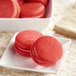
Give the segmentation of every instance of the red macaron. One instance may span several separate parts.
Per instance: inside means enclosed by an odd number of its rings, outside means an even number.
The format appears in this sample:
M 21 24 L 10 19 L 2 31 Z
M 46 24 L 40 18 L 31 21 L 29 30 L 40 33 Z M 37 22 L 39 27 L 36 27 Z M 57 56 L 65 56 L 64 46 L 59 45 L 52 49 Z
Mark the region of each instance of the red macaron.
M 25 30 L 21 32 L 16 36 L 15 41 L 14 47 L 15 49 L 20 55 L 25 56 L 30 56 L 30 51 L 31 47 L 36 40 L 40 37 L 43 36 L 40 32 L 32 30 Z
M 21 7 L 21 17 L 24 18 L 40 18 L 44 17 L 45 13 L 45 6 L 43 4 L 39 3 L 30 2 L 28 3 L 24 3 Z
M 35 41 L 31 49 L 31 56 L 36 63 L 42 66 L 49 66 L 54 65 L 62 56 L 63 52 L 62 45 L 57 41 L 59 40 L 57 40 L 53 37 L 48 36 L 44 36 L 42 37 L 41 37 Z
M 15 17 L 17 13 L 16 4 L 15 6 L 14 0 L 0 0 L 0 8 L 1 6 L 0 11 L 0 18 L 15 18 Z
M 45 5 L 47 5 L 48 1 L 49 0 L 24 0 L 27 2 L 34 2 L 41 3 Z

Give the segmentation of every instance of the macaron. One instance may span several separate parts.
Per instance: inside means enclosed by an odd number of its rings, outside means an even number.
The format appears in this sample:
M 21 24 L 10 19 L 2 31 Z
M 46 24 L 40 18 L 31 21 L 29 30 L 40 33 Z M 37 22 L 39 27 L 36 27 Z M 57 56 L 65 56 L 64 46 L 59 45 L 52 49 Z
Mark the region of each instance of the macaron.
M 46 6 L 48 2 L 48 0 L 24 0 L 27 2 L 35 2 L 44 4 Z
M 16 7 L 14 1 L 15 0 L 0 0 L 0 8 L 1 6 L 0 11 L 0 18 L 15 18 L 15 17 L 17 13 Z
M 32 30 L 25 30 L 17 34 L 17 35 L 15 39 L 14 48 L 20 55 L 24 56 L 28 56 L 29 58 L 30 54 L 30 50 L 33 44 L 39 37 L 43 36 L 40 32 Z
M 24 3 L 21 7 L 21 17 L 24 18 L 40 18 L 44 17 L 45 13 L 45 6 L 43 4 L 39 3 L 30 2 L 28 3 Z
M 24 0 L 17 0 L 20 6 L 22 6 L 24 2 Z
M 62 46 L 59 41 L 54 38 L 55 37 L 47 36 L 43 36 L 41 37 L 35 41 L 31 49 L 31 52 L 30 53 L 33 60 L 38 64 L 42 66 L 49 66 L 53 65 L 61 58 L 63 54 L 63 50 Z
M 20 14 L 20 7 L 17 1 L 14 1 L 16 6 L 17 12 L 16 17 L 14 18 L 19 18 Z

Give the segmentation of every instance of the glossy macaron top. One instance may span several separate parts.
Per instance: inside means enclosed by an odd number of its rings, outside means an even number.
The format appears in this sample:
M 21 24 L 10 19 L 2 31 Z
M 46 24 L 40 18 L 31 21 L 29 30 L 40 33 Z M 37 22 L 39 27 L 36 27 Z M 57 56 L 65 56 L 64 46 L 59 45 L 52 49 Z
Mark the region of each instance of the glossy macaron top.
M 47 5 L 48 0 L 26 0 L 25 1 L 30 2 L 34 2 L 43 3 L 41 4 Z
M 34 61 L 40 65 L 47 66 L 55 64 L 61 57 L 63 53 L 63 50 L 61 45 L 58 41 L 58 39 L 57 41 L 54 37 L 46 36 L 42 36 L 44 37 L 40 37 L 34 44 L 31 51 L 31 55 L 34 60 Z
M 29 50 L 30 49 L 32 45 L 35 41 L 36 40 L 40 37 L 43 36 L 40 32 L 32 30 L 25 30 L 21 32 L 16 36 L 15 42 L 17 46 L 23 49 L 25 49 Z
M 45 6 L 43 4 L 39 3 L 30 2 L 28 3 L 24 3 L 21 7 L 21 17 L 29 18 L 33 18 L 31 17 L 36 18 L 40 18 L 44 16 L 45 12 Z

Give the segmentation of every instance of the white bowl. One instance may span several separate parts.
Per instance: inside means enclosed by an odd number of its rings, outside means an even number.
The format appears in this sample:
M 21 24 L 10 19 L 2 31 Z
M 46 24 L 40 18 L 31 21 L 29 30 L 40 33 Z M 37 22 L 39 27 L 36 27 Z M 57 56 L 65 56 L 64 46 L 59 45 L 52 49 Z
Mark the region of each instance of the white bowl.
M 23 70 L 32 71 L 38 72 L 49 73 L 57 73 L 59 69 L 60 65 L 60 63 L 61 63 L 64 56 L 67 51 L 71 41 L 70 40 L 70 39 L 61 38 L 57 38 L 57 39 L 61 44 L 63 48 L 63 56 L 62 57 L 55 65 L 47 67 L 41 66 L 35 63 L 32 59 L 33 58 L 25 57 L 24 57 L 20 55 L 14 50 L 13 46 L 15 41 L 15 36 L 16 38 L 17 32 L 12 39 L 9 45 L 5 51 L 0 61 L 0 66 L 11 68 Z
M 15 32 L 24 30 L 28 30 L 28 29 L 41 31 L 42 30 L 46 27 L 48 26 L 51 21 L 52 9 L 52 0 L 47 0 L 49 1 L 47 6 L 46 9 L 46 18 L 22 18 L 12 19 L 4 18 L 0 18 L 0 31 L 3 32 L 3 31 L 6 32 Z

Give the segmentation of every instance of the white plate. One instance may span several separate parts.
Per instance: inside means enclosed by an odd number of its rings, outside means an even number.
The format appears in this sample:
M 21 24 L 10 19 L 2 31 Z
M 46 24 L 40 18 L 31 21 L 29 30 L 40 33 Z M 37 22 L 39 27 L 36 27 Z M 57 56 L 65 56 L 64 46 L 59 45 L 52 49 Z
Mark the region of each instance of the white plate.
M 13 47 L 14 41 L 15 43 L 15 38 L 17 34 L 17 32 L 12 39 L 9 45 L 5 51 L 0 61 L 0 66 L 11 68 L 24 70 L 31 71 L 39 72 L 48 73 L 57 73 L 58 70 L 61 62 L 63 58 L 63 57 L 59 60 L 55 65 L 47 67 L 41 66 L 35 63 L 32 59 L 32 58 L 20 56 L 18 53 L 17 54 Z M 64 57 L 65 52 L 67 51 L 70 44 L 71 40 L 63 38 L 57 38 L 58 41 L 62 44 L 63 48 L 63 55 Z
M 46 18 L 19 18 L 15 19 L 11 18 L 0 18 L 0 31 L 3 32 L 16 32 L 24 30 L 28 30 L 28 29 L 32 30 L 36 30 L 40 31 L 47 27 L 49 24 L 50 22 L 51 24 L 52 10 L 52 0 L 47 0 L 49 1 L 47 6 L 46 9 Z

